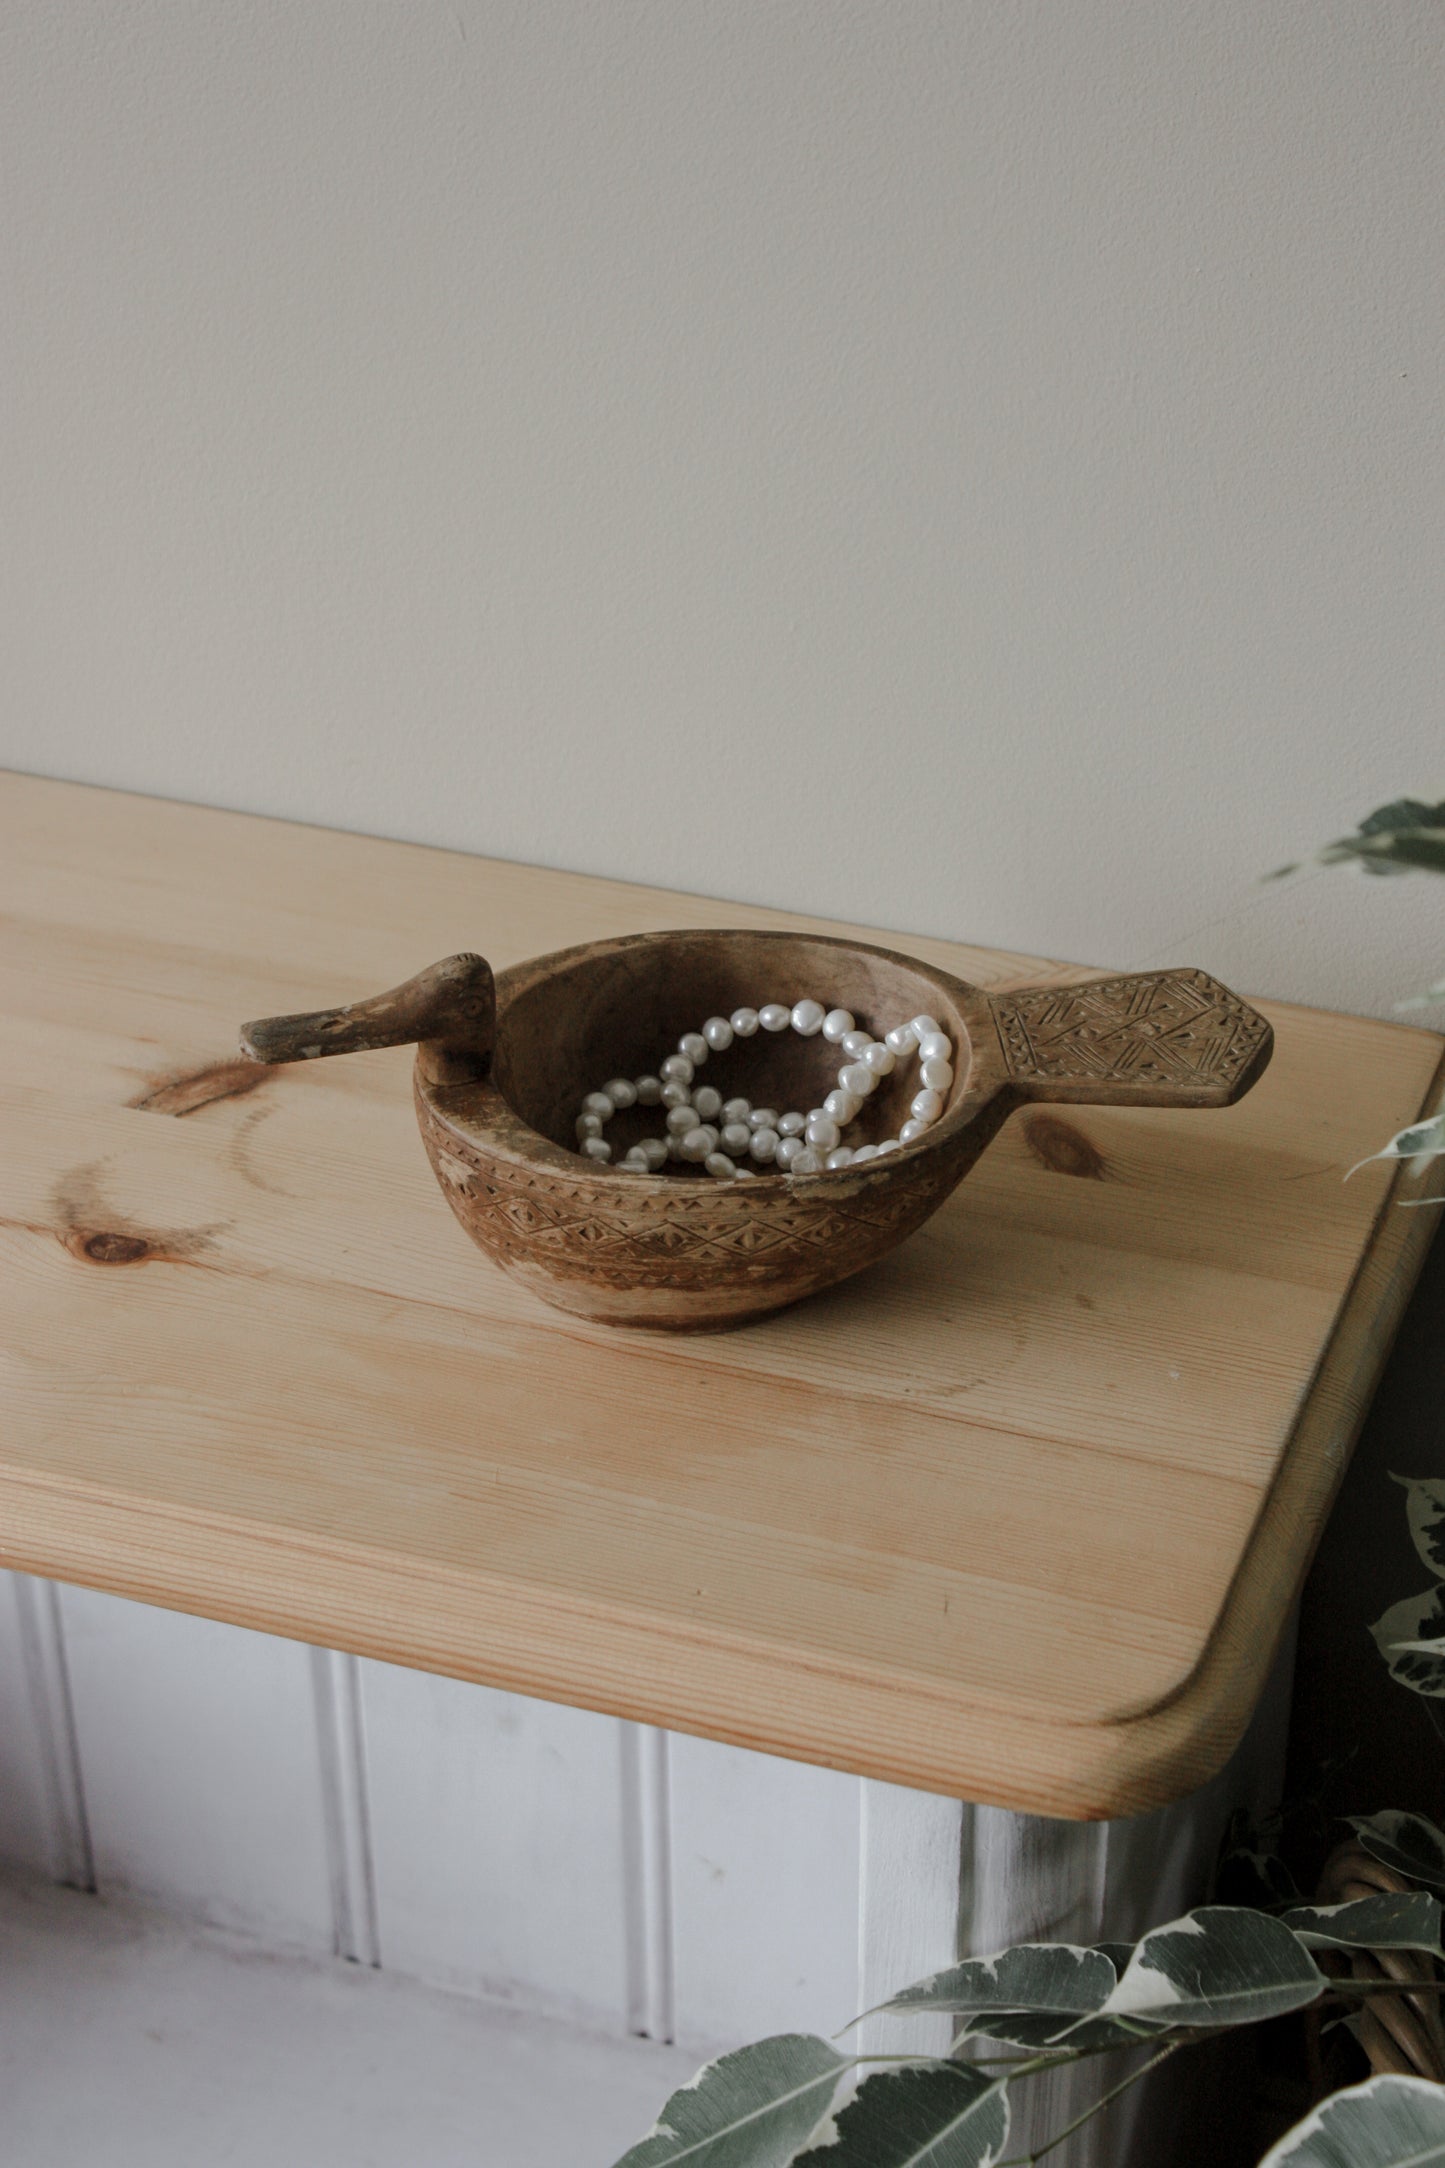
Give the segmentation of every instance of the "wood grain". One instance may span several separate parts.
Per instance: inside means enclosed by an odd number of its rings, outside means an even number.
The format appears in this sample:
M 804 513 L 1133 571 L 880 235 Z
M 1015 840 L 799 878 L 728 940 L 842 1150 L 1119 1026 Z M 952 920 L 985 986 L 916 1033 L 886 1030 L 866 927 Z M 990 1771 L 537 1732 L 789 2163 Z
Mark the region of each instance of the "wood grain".
M 658 925 L 780 925 L 779 915 L 19 777 L 0 790 L 0 992 L 7 1046 L 0 1096 L 1 1564 L 950 1795 L 1071 1817 L 1129 1813 L 1183 1794 L 1219 1767 L 1245 1725 L 1429 1234 L 1432 1213 L 1389 1210 L 1385 1170 L 1342 1171 L 1434 1099 L 1441 1043 L 1417 1030 L 1274 1006 L 1275 1063 L 1248 1100 L 1218 1112 L 1069 1107 L 1014 1116 L 964 1187 L 904 1246 L 864 1276 L 765 1323 L 716 1339 L 669 1341 L 553 1314 L 479 1256 L 453 1226 L 416 1143 L 401 1050 L 273 1072 L 258 1090 L 207 1097 L 204 1072 L 234 1066 L 234 1021 L 400 981 L 420 957 L 473 947 L 495 963 Z M 1065 966 L 885 935 L 931 964 L 994 990 L 1078 977 Z

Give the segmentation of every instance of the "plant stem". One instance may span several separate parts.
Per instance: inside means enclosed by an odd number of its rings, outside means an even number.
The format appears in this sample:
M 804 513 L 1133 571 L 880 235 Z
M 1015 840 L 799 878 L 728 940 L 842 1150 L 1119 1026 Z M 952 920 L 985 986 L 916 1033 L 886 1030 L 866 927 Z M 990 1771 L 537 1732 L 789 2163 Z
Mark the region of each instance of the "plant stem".
M 1148 2075 L 1186 2043 L 1178 2039 L 1162 2049 L 1140 2068 L 1102 2096 L 1036 2152 L 1025 2156 L 1015 2156 L 1010 2160 L 999 2164 L 999 2168 L 1036 2168 L 1036 2164 L 1131 2087 Z

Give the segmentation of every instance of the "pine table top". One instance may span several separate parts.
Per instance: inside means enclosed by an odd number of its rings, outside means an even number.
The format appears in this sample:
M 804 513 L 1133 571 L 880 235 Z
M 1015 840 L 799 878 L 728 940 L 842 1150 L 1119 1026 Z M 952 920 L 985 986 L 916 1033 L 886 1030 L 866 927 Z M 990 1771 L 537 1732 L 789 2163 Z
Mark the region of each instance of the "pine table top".
M 780 913 L 27 777 L 0 777 L 0 1003 L 6 1048 L 0 1085 L 0 1563 L 296 1637 L 983 1802 L 1073 1818 L 1136 1812 L 1184 1794 L 1219 1768 L 1248 1720 L 1436 1217 L 1393 1207 L 1387 1170 L 1343 1171 L 1438 1098 L 1441 1040 L 1421 1030 L 1267 1003 L 1278 1046 L 1265 1080 L 1237 1107 L 1217 1113 L 1076 1108 L 1016 1114 L 945 1208 L 883 1265 L 793 1310 L 732 1334 L 663 1337 L 587 1324 L 545 1308 L 468 1243 L 433 1182 L 414 1129 L 406 1050 L 258 1072 L 234 1063 L 241 1019 L 365 996 L 462 947 L 501 965 L 577 941 L 671 925 L 810 926 Z M 1076 969 L 930 939 L 827 926 L 885 942 L 991 987 L 1068 979 Z

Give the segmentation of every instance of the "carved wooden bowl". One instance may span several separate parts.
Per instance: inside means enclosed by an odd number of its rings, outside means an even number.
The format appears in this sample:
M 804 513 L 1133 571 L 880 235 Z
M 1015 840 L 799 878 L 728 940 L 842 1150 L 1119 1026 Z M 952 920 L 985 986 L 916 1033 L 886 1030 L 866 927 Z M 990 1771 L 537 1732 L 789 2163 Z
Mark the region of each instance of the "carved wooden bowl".
M 584 944 L 493 973 L 480 956 L 456 955 L 375 1001 L 245 1026 L 241 1048 L 254 1060 L 281 1062 L 418 1041 L 414 1101 L 423 1140 L 445 1197 L 474 1241 L 551 1305 L 600 1321 L 673 1330 L 723 1329 L 775 1310 L 866 1268 L 912 1233 L 958 1185 L 1015 1106 L 1037 1100 L 1218 1108 L 1251 1088 L 1271 1057 L 1272 1031 L 1262 1017 L 1203 971 L 1171 970 L 993 996 L 947 973 L 889 950 L 806 934 L 679 930 Z M 807 997 L 847 1009 L 876 1036 L 922 1012 L 933 1015 L 954 1045 L 954 1079 L 939 1120 L 912 1144 L 864 1164 L 799 1176 L 761 1169 L 752 1181 L 721 1180 L 683 1163 L 646 1176 L 580 1156 L 573 1130 L 580 1099 L 611 1076 L 649 1073 L 707 1016 Z M 735 1041 L 706 1079 L 759 1105 L 815 1107 L 836 1082 L 837 1048 L 787 1031 Z M 856 1145 L 898 1135 L 917 1081 L 902 1063 L 865 1102 L 847 1141 Z M 619 1110 L 608 1127 L 615 1154 L 660 1127 L 658 1108 Z

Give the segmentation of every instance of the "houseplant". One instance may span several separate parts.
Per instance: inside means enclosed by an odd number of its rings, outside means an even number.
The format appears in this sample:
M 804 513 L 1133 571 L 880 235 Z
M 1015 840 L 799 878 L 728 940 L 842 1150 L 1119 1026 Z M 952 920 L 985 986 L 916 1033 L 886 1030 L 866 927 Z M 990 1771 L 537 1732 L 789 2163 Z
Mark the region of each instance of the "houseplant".
M 1134 1945 L 1027 1944 L 962 1963 L 902 1990 L 883 2007 L 894 2013 L 951 2014 L 959 2027 L 947 2057 L 856 2057 L 815 2035 L 779 2035 L 714 2061 L 667 2102 L 655 2127 L 615 2168 L 786 2168 L 1033 2168 L 1087 2120 L 1178 2052 L 1239 2028 L 1300 2010 L 1352 2029 L 1375 2074 L 1327 2096 L 1271 2148 L 1260 2168 L 1445 2168 L 1445 2045 L 1438 2002 L 1445 1985 L 1440 1902 L 1445 1893 L 1445 1834 L 1422 1816 L 1390 1811 L 1352 1819 L 1352 1838 L 1331 1856 L 1316 1903 L 1277 1893 L 1265 1906 L 1208 1905 L 1153 1930 Z M 1445 1482 L 1406 1480 L 1415 1548 L 1438 1578 L 1430 1592 L 1392 1607 L 1372 1630 L 1395 1679 L 1431 1701 L 1445 1696 Z M 1368 873 L 1445 872 L 1445 805 L 1402 798 L 1370 815 L 1354 834 L 1323 847 L 1315 863 L 1355 863 Z M 1009 2153 L 1010 2092 L 1036 2075 L 1088 2057 L 1124 2056 L 1128 2067 L 1089 2110 L 1032 2152 Z M 1425 1165 L 1445 1152 L 1445 1113 L 1400 1132 L 1371 1157 Z M 1445 1003 L 1445 979 L 1401 1006 Z

